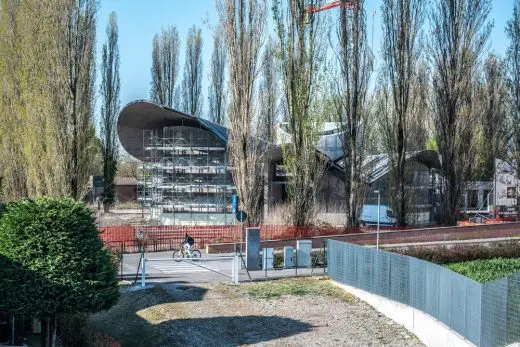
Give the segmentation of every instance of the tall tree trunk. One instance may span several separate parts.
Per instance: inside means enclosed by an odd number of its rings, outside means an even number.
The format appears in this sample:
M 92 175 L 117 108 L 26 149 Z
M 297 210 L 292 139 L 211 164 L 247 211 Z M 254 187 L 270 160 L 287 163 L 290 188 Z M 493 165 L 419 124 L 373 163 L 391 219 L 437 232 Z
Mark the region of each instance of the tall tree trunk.
M 372 71 L 372 55 L 369 49 L 366 34 L 366 18 L 364 6 L 364 0 L 356 0 L 353 7 L 341 6 L 339 17 L 338 37 L 339 47 L 339 75 L 331 80 L 334 90 L 335 120 L 342 131 L 341 139 L 344 156 L 345 184 L 345 204 L 348 226 L 357 226 L 364 197 L 364 188 L 361 181 L 361 168 L 365 145 L 366 128 L 364 124 L 368 113 L 365 102 L 370 75 Z
M 234 168 L 233 173 L 233 179 L 239 194 L 242 208 L 247 212 L 249 224 L 259 224 L 262 219 L 263 191 L 264 163 L 263 152 L 265 148 L 263 143 L 256 137 L 254 118 L 256 113 L 254 100 L 258 67 L 258 57 L 264 32 L 266 4 L 259 0 L 219 0 L 217 4 L 224 34 L 229 65 L 228 71 L 229 75 L 230 98 L 228 116 L 230 126 L 228 146 L 229 161 Z
M 478 118 L 475 93 L 476 70 L 487 45 L 486 43 L 492 27 L 486 20 L 491 8 L 491 0 L 476 1 L 470 0 L 443 0 L 436 3 L 431 13 L 432 32 L 430 36 L 429 48 L 434 70 L 433 78 L 435 130 L 442 161 L 443 188 L 441 193 L 443 222 L 447 225 L 456 225 L 456 213 L 466 182 L 472 178 L 476 156 L 476 138 L 473 127 Z

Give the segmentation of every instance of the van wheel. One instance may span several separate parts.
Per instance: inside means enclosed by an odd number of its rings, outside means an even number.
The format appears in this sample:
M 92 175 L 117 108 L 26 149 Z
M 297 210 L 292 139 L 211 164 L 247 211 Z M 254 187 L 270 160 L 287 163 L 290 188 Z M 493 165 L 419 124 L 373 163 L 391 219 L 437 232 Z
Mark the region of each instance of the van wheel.
M 366 225 L 366 223 L 364 222 L 360 222 L 360 226 L 363 227 L 367 226 Z

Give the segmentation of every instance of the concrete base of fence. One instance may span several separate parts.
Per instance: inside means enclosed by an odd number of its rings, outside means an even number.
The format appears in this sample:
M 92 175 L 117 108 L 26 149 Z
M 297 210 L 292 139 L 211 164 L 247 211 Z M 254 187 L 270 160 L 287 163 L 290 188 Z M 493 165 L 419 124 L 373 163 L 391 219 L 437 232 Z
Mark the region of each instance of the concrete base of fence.
M 389 318 L 401 325 L 414 334 L 426 345 L 432 347 L 467 347 L 475 345 L 436 319 L 419 310 L 401 303 L 349 286 L 338 282 L 334 282 L 336 285 L 364 301 Z

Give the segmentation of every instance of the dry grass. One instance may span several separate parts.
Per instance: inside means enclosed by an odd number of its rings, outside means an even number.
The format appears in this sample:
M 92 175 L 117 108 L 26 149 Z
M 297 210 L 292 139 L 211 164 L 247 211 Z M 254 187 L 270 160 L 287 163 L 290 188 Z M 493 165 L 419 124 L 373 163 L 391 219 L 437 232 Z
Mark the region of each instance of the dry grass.
M 345 212 L 345 208 L 340 203 L 330 206 L 327 210 L 324 206 L 318 205 L 315 212 L 313 212 L 314 216 L 313 220 L 311 221 L 313 225 L 322 226 L 344 226 L 346 221 Z M 287 221 L 289 212 L 286 204 L 280 204 L 271 209 L 264 219 L 264 224 L 269 225 L 288 225 Z
M 237 288 L 241 291 L 251 296 L 266 299 L 276 299 L 288 295 L 318 295 L 336 298 L 349 303 L 355 302 L 355 298 L 335 285 L 326 277 L 300 277 L 302 278 L 290 279 L 283 279 L 271 281 L 260 282 L 245 284 Z

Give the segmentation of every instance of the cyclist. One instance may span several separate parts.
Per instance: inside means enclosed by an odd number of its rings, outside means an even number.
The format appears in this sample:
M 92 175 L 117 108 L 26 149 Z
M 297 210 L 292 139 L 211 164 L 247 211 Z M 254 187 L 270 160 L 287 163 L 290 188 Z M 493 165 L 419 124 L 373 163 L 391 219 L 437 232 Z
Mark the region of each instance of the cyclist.
M 192 255 L 192 251 L 194 244 L 195 243 L 193 238 L 191 237 L 186 233 L 185 236 L 185 238 L 181 244 L 181 247 L 184 247 L 184 249 L 191 257 Z

